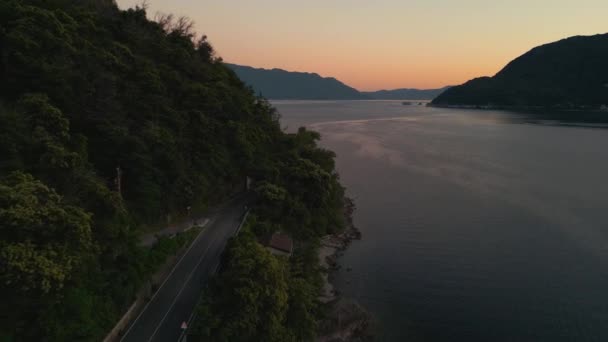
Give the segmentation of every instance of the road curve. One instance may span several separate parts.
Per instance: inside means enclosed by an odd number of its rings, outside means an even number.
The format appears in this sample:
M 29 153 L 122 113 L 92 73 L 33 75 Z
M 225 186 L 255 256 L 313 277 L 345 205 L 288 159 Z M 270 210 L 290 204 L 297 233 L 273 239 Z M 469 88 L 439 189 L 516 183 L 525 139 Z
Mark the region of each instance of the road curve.
M 195 306 L 203 286 L 219 264 L 220 256 L 229 238 L 233 236 L 240 223 L 244 213 L 245 199 L 238 198 L 232 201 L 218 211 L 205 228 L 196 238 L 182 258 L 145 307 L 141 313 L 131 324 L 120 341 L 125 342 L 177 341 L 181 333 L 181 322 L 187 322 Z

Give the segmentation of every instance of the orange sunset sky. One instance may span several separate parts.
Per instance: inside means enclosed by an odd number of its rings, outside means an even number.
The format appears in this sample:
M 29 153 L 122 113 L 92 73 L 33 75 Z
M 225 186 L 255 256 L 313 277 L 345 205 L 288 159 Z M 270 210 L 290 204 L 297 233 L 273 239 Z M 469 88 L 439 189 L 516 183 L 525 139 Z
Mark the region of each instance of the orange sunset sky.
M 503 1 L 477 0 L 377 0 L 373 1 L 351 0 L 148 0 L 148 14 L 152 19 L 156 12 L 187 16 L 195 21 L 197 33 L 207 35 L 220 56 L 227 62 L 265 68 L 280 68 L 292 71 L 316 72 L 323 76 L 332 76 L 360 90 L 371 90 L 401 88 L 434 88 L 462 83 L 474 77 L 493 75 L 508 62 L 535 46 L 575 35 L 587 35 L 608 32 L 608 0 L 584 0 L 578 1 L 556 0 L 507 0 Z M 119 7 L 126 8 L 140 4 L 142 0 L 117 0 Z

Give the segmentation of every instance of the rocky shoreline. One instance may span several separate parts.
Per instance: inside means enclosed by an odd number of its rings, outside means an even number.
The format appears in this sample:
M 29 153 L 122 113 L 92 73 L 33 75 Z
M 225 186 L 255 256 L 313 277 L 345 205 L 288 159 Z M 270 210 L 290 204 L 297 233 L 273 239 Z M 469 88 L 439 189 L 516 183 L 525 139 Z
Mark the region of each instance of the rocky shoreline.
M 361 233 L 353 223 L 353 214 L 356 207 L 351 199 L 345 198 L 345 209 L 346 229 L 341 233 L 327 236 L 322 239 L 318 254 L 320 266 L 322 267 L 324 284 L 319 301 L 325 305 L 326 315 L 320 325 L 320 333 L 316 342 L 373 341 L 371 333 L 372 316 L 360 305 L 356 301 L 341 297 L 330 280 L 331 273 L 340 268 L 337 260 L 344 250 L 346 250 L 352 241 L 361 239 Z

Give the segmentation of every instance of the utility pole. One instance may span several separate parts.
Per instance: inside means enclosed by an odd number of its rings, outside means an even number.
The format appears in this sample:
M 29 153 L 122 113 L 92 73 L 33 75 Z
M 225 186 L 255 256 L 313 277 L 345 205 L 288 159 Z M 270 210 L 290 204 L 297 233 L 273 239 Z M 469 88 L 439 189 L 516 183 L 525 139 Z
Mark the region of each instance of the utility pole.
M 121 186 L 122 180 L 122 171 L 119 165 L 118 167 L 117 165 L 116 170 L 117 175 L 115 180 L 116 190 L 122 198 L 122 184 Z

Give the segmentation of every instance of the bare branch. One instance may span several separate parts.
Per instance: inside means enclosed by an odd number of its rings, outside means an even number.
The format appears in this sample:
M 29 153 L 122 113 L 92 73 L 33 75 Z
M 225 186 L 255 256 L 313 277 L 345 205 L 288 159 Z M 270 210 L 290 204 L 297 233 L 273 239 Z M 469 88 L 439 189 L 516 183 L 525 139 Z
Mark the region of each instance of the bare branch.
M 188 38 L 194 42 L 195 33 L 194 30 L 194 22 L 189 18 L 185 16 L 182 16 L 176 19 L 175 15 L 156 12 L 154 19 L 167 34 L 173 34 Z

